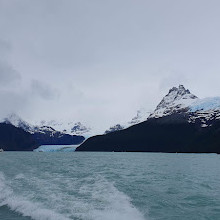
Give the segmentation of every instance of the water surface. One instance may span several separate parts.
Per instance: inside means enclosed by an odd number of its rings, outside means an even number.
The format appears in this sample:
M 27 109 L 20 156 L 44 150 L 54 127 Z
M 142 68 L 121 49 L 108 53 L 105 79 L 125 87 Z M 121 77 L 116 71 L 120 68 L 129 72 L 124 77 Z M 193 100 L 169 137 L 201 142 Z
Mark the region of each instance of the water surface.
M 26 152 L 2 152 L 0 156 L 0 219 L 9 220 L 68 220 L 72 219 L 77 220 L 146 220 L 150 219 L 165 220 L 194 220 L 201 219 L 220 220 L 220 156 L 215 154 L 175 154 L 153 153 L 102 153 L 96 152 L 48 153 Z

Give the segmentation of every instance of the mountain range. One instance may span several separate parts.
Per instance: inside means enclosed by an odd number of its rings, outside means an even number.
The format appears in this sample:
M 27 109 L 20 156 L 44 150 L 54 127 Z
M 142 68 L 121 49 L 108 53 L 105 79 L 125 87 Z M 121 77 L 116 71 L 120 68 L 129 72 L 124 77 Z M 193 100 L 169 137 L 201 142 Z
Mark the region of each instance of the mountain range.
M 41 121 L 33 125 L 25 121 L 15 114 L 12 114 L 0 120 L 0 148 L 7 150 L 32 150 L 41 145 L 81 145 L 75 150 L 80 151 L 130 151 L 153 152 L 219 152 L 220 140 L 220 97 L 200 99 L 182 85 L 169 89 L 168 93 L 160 102 L 152 113 L 147 112 L 144 108 L 137 111 L 137 115 L 127 122 L 122 124 L 117 123 L 105 131 L 101 135 L 97 135 L 93 129 L 78 122 L 50 120 L 52 121 Z
M 11 114 L 1 119 L 0 120 L 0 127 L 4 128 L 8 127 L 7 132 L 9 133 L 10 137 L 17 140 L 17 134 L 19 133 L 13 132 L 16 130 L 21 132 L 25 132 L 29 137 L 28 139 L 30 144 L 29 148 L 24 148 L 20 142 L 13 142 L 13 145 L 10 140 L 6 141 L 6 139 L 2 145 L 0 139 L 0 148 L 3 148 L 5 150 L 32 150 L 39 146 L 44 145 L 78 145 L 82 143 L 86 139 L 92 136 L 97 135 L 96 131 L 88 126 L 84 125 L 80 122 L 74 122 L 70 120 L 48 120 L 50 121 L 42 120 L 39 122 L 35 122 L 34 125 L 24 120 L 16 114 Z M 142 109 L 138 111 L 136 116 L 130 121 L 121 125 L 117 124 L 117 125 L 111 127 L 102 133 L 108 133 L 119 130 L 124 129 L 132 125 L 140 122 L 146 120 L 147 117 L 144 110 Z M 9 124 L 11 126 L 5 126 Z
M 32 150 L 36 148 L 41 145 L 77 145 L 83 142 L 86 139 L 80 135 L 70 134 L 60 131 L 55 130 L 52 126 L 42 125 L 38 126 L 36 125 L 32 125 L 25 121 L 15 114 L 12 114 L 7 117 L 2 119 L 0 123 L 0 128 L 4 137 L 5 138 L 0 138 L 1 149 L 2 148 L 5 150 Z M 15 141 L 20 140 L 20 136 L 26 136 L 27 144 L 26 148 L 22 141 Z M 1 143 L 1 139 L 4 139 L 3 143 Z
M 200 99 L 192 93 L 182 85 L 169 90 L 168 94 L 164 97 L 154 110 L 145 121 L 119 131 L 108 132 L 104 135 L 100 135 L 89 138 L 76 149 L 78 151 L 121 151 L 144 152 L 199 152 L 220 153 L 220 97 Z

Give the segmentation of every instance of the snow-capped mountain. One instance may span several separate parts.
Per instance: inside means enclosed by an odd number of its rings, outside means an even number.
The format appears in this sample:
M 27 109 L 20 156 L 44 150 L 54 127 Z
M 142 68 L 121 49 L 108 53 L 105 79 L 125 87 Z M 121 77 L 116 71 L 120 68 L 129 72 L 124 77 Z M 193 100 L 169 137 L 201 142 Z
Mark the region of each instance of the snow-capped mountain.
M 216 152 L 220 153 L 220 97 L 208 98 L 201 99 L 194 95 L 187 89 L 180 85 L 169 90 L 168 94 L 166 95 L 151 114 L 143 108 L 137 114 L 131 121 L 113 126 L 102 135 L 93 136 L 100 133 L 81 124 L 69 121 L 64 122 L 50 121 L 49 122 L 43 121 L 35 125 L 30 124 L 14 114 L 0 120 L 2 131 L 2 139 L 11 132 L 18 139 L 17 131 L 24 137 L 29 137 L 28 147 L 20 149 L 25 143 L 26 138 L 20 142 L 19 141 L 12 143 L 10 138 L 3 144 L 11 150 L 22 150 L 27 149 L 31 150 L 35 147 L 42 145 L 75 145 L 82 144 L 75 150 L 100 151 L 135 151 L 158 152 Z M 84 137 L 91 137 L 86 142 Z M 74 134 L 83 134 L 83 136 L 73 135 Z M 112 132 L 112 135 L 107 134 Z
M 74 123 L 73 126 L 71 124 L 71 134 L 79 135 L 88 136 L 89 134 L 90 131 L 91 133 L 91 128 L 84 125 L 80 122 L 76 122 L 78 123 Z M 70 125 L 69 122 L 68 125 Z
M 73 144 L 79 144 L 86 139 L 83 136 L 79 135 L 73 135 L 75 134 L 70 135 L 64 132 L 57 130 L 50 126 L 41 124 L 42 125 L 33 125 L 25 121 L 15 114 L 12 114 L 0 120 L 0 123 L 10 124 L 27 132 L 32 135 L 36 142 L 41 145 L 42 144 L 48 145 L 53 144 L 58 144 L 56 145 L 63 144 L 68 144 L 66 145 Z
M 126 128 L 120 125 L 121 124 L 117 124 L 111 127 L 107 130 L 105 131 L 105 135 L 106 134 L 117 131 L 125 129 Z
M 205 127 L 212 126 L 212 125 L 216 120 L 220 120 L 220 97 L 212 97 L 214 98 L 209 98 L 199 99 L 192 103 L 189 107 L 188 113 L 189 117 L 188 121 L 191 123 L 200 123 L 201 127 Z
M 24 130 L 32 134 L 38 132 L 40 133 L 51 132 L 51 136 L 52 135 L 57 132 L 63 133 L 64 134 L 75 135 L 79 135 L 83 136 L 90 132 L 91 130 L 90 128 L 83 125 L 82 123 L 78 122 L 64 122 L 52 120 L 48 121 L 43 120 L 38 123 L 35 123 L 35 125 L 33 125 L 27 122 L 17 115 L 15 114 L 11 114 L 6 117 L 0 120 L 0 122 L 2 122 L 14 125 L 16 127 L 22 128 Z
M 200 99 L 194 95 L 188 90 L 181 85 L 179 87 L 173 87 L 158 105 L 153 113 L 149 116 L 147 120 L 129 127 L 122 131 L 120 126 L 113 127 L 112 130 L 117 128 L 121 129 L 110 134 L 96 136 L 89 139 L 82 143 L 75 151 L 112 151 L 151 152 L 165 152 L 174 153 L 178 152 L 183 153 L 220 153 L 220 97 L 208 98 Z
M 187 111 L 189 106 L 193 103 L 198 99 L 198 97 L 194 95 L 187 89 L 185 89 L 183 85 L 178 86 L 180 87 L 174 87 L 171 89 L 170 89 L 168 93 L 157 106 L 155 110 L 149 117 L 150 118 L 157 118 L 173 114 L 173 113 L 177 113 L 181 111 Z
M 179 87 L 174 87 L 170 89 L 168 93 L 161 101 L 157 106 L 155 110 L 151 114 L 144 108 L 140 109 L 135 117 L 130 121 L 125 123 L 119 124 L 112 126 L 107 130 L 106 129 L 105 134 L 125 129 L 133 125 L 135 125 L 145 121 L 151 118 L 160 118 L 174 114 L 185 114 L 188 118 L 188 122 L 193 123 L 200 123 L 201 127 L 211 126 L 214 120 L 220 119 L 220 97 L 208 98 L 200 99 L 195 95 L 193 94 L 187 89 L 182 85 L 177 86 Z
M 49 126 L 41 126 L 33 125 L 27 122 L 18 116 L 19 115 L 13 114 L 11 114 L 1 120 L 0 121 L 2 123 L 12 124 L 14 126 L 18 128 L 22 128 L 23 130 L 32 134 L 37 133 L 45 133 L 50 132 L 52 137 L 57 131 L 56 130 Z
M 202 127 L 210 126 L 214 120 L 220 119 L 220 97 L 208 98 L 200 99 L 195 95 L 193 94 L 187 89 L 182 85 L 177 86 L 179 87 L 174 87 L 170 89 L 168 93 L 161 101 L 157 106 L 155 110 L 151 113 L 143 107 L 138 110 L 136 115 L 129 121 L 124 123 L 119 124 L 119 123 L 112 126 L 103 133 L 105 134 L 125 129 L 131 126 L 138 124 L 147 120 L 151 118 L 159 118 L 170 115 L 175 114 L 186 114 L 188 118 L 188 122 L 195 123 L 199 122 Z M 63 130 L 70 134 L 82 135 L 88 137 L 96 135 L 96 133 L 92 132 L 92 129 L 85 126 L 80 123 L 71 123 L 69 122 L 64 126 L 67 129 Z M 55 127 L 58 131 L 60 127 L 53 124 L 47 124 Z
M 42 120 L 38 122 L 35 122 L 34 125 L 31 124 L 27 122 L 15 114 L 11 114 L 1 120 L 0 122 L 5 122 L 13 125 L 16 127 L 21 128 L 26 131 L 32 134 L 39 133 L 43 134 L 44 133 L 50 133 L 50 136 L 55 136 L 56 132 L 60 132 L 60 135 L 64 134 L 80 136 L 84 136 L 86 139 L 92 136 L 105 133 L 108 133 L 124 129 L 147 120 L 149 113 L 145 108 L 140 108 L 142 109 L 138 110 L 136 115 L 129 121 L 121 124 L 117 124 L 111 127 L 105 131 L 98 132 L 94 129 L 87 125 L 85 125 L 80 122 L 76 122 L 69 120 Z
M 81 122 L 77 122 L 64 120 L 63 121 L 59 120 L 58 121 L 54 120 L 51 120 L 49 121 L 44 120 L 39 123 L 40 126 L 48 126 L 53 128 L 58 131 L 62 132 L 66 134 L 73 135 L 80 135 L 86 137 L 92 136 L 91 135 L 91 128 L 88 126 L 83 125 Z
M 191 93 L 188 89 L 185 89 L 183 85 L 178 86 L 180 87 L 173 87 L 173 88 L 169 90 L 169 92 L 162 100 L 156 108 L 154 112 L 148 117 L 151 118 L 159 118 L 177 113 L 184 114 L 188 117 L 188 122 L 193 123 L 198 123 L 203 127 L 211 126 L 213 122 L 213 121 L 218 120 L 220 119 L 220 97 L 217 97 L 200 99 L 196 96 Z
M 138 124 L 147 120 L 151 118 L 159 118 L 177 113 L 186 114 L 188 118 L 188 122 L 193 123 L 200 123 L 202 127 L 210 126 L 214 120 L 220 119 L 220 97 L 200 99 L 192 93 L 182 85 L 177 86 L 170 89 L 168 93 L 161 101 L 157 106 L 155 110 L 150 114 L 146 109 L 142 107 L 137 113 L 130 121 L 123 123 L 117 123 L 102 133 L 98 133 L 93 129 L 89 126 L 83 124 L 72 120 L 51 120 L 49 121 L 43 120 L 33 125 L 25 121 L 15 114 L 12 114 L 1 120 L 1 122 L 9 123 L 26 131 L 32 134 L 39 133 L 43 134 L 47 133 L 51 136 L 55 136 L 59 131 L 59 137 L 66 134 L 70 135 L 83 136 L 86 138 L 99 134 L 105 134 L 125 129 L 131 126 Z
M 129 127 L 140 123 L 144 121 L 146 121 L 149 116 L 150 112 L 146 110 L 146 109 L 142 107 L 142 108 L 139 109 L 134 117 L 129 121 L 121 124 L 117 124 L 113 126 L 111 126 L 107 131 L 106 129 L 105 134 L 121 130 L 125 129 Z
M 6 117 L 1 119 L 0 122 L 0 123 L 4 123 L 11 124 L 16 127 L 18 128 L 22 128 L 23 130 L 28 132 L 32 134 L 38 130 L 39 128 L 35 126 L 34 126 L 20 118 L 18 115 L 14 114 L 11 114 Z

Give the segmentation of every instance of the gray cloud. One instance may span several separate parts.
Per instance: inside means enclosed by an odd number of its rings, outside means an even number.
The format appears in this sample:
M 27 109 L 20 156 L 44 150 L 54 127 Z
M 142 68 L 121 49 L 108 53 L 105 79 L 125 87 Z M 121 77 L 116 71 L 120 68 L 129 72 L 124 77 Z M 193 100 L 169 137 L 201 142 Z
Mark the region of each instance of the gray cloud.
M 0 92 L 0 101 L 1 105 L 0 118 L 5 117 L 9 114 L 15 113 L 20 114 L 24 114 L 28 112 L 25 110 L 30 110 L 29 106 L 30 104 L 28 101 L 26 94 L 28 93 L 23 93 L 23 91 L 19 92 L 6 89 L 1 89 Z
M 175 85 L 183 84 L 187 84 L 188 81 L 186 75 L 182 73 L 177 71 L 169 70 L 170 71 L 163 70 L 164 75 L 166 72 L 166 75 L 161 79 L 160 86 L 160 90 L 165 91 L 169 90 L 169 89 Z
M 0 60 L 0 86 L 9 86 L 7 85 L 18 81 L 21 80 L 21 75 L 11 66 L 3 61 Z
M 17 81 L 21 80 L 21 76 L 19 72 L 14 69 L 10 62 L 9 55 L 11 51 L 11 47 L 10 43 L 1 39 L 0 40 L 0 86 L 7 86 L 12 83 L 15 82 L 19 82 Z
M 10 43 L 4 40 L 0 39 L 0 53 L 1 59 L 4 59 L 6 56 L 7 58 L 7 56 L 11 50 L 11 46 Z
M 59 93 L 58 90 L 57 90 L 53 88 L 49 85 L 43 82 L 36 80 L 32 80 L 31 85 L 31 90 L 32 94 L 38 96 L 43 99 L 48 100 L 52 100 L 58 97 Z
M 0 0 L 0 28 L 1 32 L 0 47 L 0 81 L 2 96 L 6 105 L 13 109 L 13 94 L 18 94 L 17 100 L 21 101 L 21 106 L 16 108 L 23 117 L 28 117 L 32 120 L 64 118 L 68 117 L 72 120 L 84 120 L 99 127 L 111 125 L 115 121 L 129 120 L 140 106 L 144 106 L 148 109 L 153 109 L 170 87 L 183 84 L 199 97 L 210 96 L 218 96 L 220 92 L 219 82 L 220 78 L 220 43 L 219 12 L 220 2 L 216 0 L 209 1 L 203 0 L 168 1 L 160 0 L 156 1 L 144 0 L 114 0 L 110 1 L 94 0 L 77 1 L 43 0 L 36 1 L 18 0 L 12 1 Z

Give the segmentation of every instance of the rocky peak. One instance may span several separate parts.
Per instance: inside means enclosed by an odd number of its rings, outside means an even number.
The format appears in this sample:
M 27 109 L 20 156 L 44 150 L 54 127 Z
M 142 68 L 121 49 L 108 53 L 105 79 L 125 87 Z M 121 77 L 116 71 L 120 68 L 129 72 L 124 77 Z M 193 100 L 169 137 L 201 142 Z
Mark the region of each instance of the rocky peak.
M 154 113 L 151 114 L 150 117 L 160 117 L 171 114 L 171 113 L 176 112 L 187 107 L 198 98 L 194 95 L 187 89 L 182 85 L 179 85 L 179 87 L 174 87 L 170 89 L 168 93 L 162 100 L 158 105 L 155 110 Z
M 188 89 L 184 89 L 186 88 L 182 85 L 179 85 L 179 87 L 173 87 L 173 88 L 169 90 L 168 94 L 164 97 L 157 107 L 156 110 L 160 108 L 164 108 L 176 101 L 183 99 L 197 99 L 197 96 L 193 95 Z
M 85 133 L 87 133 L 92 129 L 88 127 L 87 127 L 80 122 L 76 122 L 78 123 L 75 123 L 71 129 L 71 134 L 78 135 L 85 135 Z
M 119 124 L 115 124 L 117 125 L 110 127 L 110 129 L 105 131 L 105 134 L 111 133 L 117 131 L 124 129 L 124 127 Z

